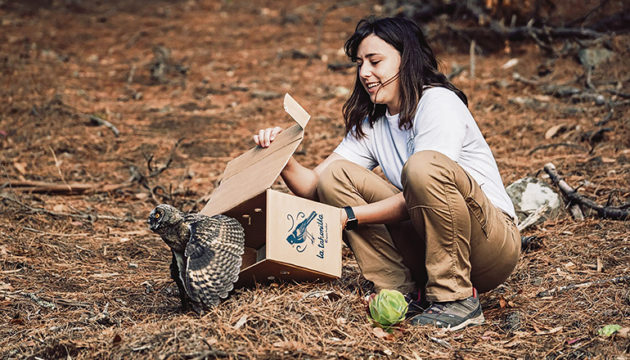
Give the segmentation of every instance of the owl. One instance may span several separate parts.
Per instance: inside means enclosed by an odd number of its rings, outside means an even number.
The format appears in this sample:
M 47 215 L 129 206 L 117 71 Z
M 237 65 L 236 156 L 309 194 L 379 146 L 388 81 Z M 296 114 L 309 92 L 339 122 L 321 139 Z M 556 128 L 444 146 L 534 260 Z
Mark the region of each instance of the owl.
M 178 286 L 182 307 L 186 312 L 191 308 L 200 315 L 209 308 L 218 304 L 228 296 L 238 278 L 244 251 L 244 229 L 238 221 L 230 217 L 222 215 L 208 216 L 195 213 L 186 214 L 169 205 L 159 204 L 149 215 L 148 222 L 150 229 L 161 236 L 165 243 L 172 249 L 172 262 L 170 268 L 171 276 Z

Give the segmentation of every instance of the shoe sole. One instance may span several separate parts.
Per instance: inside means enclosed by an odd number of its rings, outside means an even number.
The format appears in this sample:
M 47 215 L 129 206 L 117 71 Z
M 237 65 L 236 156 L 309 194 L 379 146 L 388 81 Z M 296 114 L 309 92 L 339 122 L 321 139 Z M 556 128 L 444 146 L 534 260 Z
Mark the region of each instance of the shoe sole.
M 484 323 L 485 319 L 483 313 L 480 314 L 480 315 L 470 319 L 468 319 L 461 323 L 456 326 L 445 328 L 449 331 L 455 331 L 459 330 L 468 326 L 480 325 Z

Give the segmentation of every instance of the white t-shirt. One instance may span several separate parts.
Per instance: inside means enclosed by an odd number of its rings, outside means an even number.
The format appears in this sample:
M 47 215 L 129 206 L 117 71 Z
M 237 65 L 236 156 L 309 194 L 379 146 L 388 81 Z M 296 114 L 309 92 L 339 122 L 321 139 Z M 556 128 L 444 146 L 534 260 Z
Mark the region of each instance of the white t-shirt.
M 346 159 L 371 170 L 379 165 L 387 178 L 394 186 L 402 190 L 401 177 L 402 169 L 408 158 L 417 151 L 432 150 L 440 152 L 455 161 L 475 179 L 491 202 L 497 207 L 516 218 L 513 205 L 504 188 L 496 162 L 489 147 L 467 107 L 455 93 L 443 87 L 432 87 L 424 90 L 415 115 L 411 129 L 399 129 L 399 115 L 391 115 L 387 112 L 385 118 L 378 119 L 371 128 L 366 117 L 362 128 L 366 136 L 359 140 L 349 133 L 334 151 Z

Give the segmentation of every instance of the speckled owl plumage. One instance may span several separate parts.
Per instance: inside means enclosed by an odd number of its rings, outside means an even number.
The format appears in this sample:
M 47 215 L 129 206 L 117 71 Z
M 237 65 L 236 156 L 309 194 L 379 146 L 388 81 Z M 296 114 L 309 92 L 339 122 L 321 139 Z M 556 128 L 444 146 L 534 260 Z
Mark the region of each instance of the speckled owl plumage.
M 218 304 L 228 296 L 238 278 L 244 250 L 244 230 L 240 223 L 235 219 L 222 215 L 216 215 L 211 217 L 194 213 L 186 214 L 169 205 L 160 204 L 149 215 L 148 222 L 151 230 L 159 234 L 172 251 L 171 276 L 178 286 L 182 307 L 186 310 L 191 308 L 198 313 Z

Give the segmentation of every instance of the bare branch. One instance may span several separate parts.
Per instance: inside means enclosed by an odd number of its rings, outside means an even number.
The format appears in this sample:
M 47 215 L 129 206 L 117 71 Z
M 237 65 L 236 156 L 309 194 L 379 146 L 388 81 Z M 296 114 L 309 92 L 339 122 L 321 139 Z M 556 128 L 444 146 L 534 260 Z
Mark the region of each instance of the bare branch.
M 544 167 L 545 172 L 549 175 L 552 181 L 562 192 L 568 200 L 570 205 L 581 205 L 587 207 L 596 211 L 599 217 L 616 220 L 623 220 L 630 219 L 630 211 L 620 208 L 605 206 L 607 207 L 601 206 L 589 199 L 582 196 L 574 189 L 563 180 L 561 178 L 556 171 L 555 167 L 552 163 L 548 163 Z

